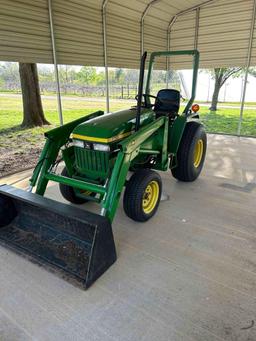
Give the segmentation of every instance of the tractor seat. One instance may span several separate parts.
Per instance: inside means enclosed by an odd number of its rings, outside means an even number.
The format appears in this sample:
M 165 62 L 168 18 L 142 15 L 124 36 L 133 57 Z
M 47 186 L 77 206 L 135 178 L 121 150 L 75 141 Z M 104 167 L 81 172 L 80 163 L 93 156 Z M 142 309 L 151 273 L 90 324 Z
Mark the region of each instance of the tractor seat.
M 178 114 L 180 106 L 180 100 L 181 96 L 179 91 L 174 89 L 163 89 L 158 92 L 155 102 L 154 109 L 157 118 L 161 116 L 165 116 L 174 117 Z

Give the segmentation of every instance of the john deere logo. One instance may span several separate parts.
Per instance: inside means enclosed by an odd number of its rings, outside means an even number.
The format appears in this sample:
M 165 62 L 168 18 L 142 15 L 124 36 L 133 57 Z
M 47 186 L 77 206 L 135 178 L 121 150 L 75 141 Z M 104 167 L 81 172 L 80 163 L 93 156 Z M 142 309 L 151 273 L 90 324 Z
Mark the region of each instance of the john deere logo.
M 84 148 L 88 149 L 92 149 L 92 147 L 90 143 L 86 142 L 84 142 Z

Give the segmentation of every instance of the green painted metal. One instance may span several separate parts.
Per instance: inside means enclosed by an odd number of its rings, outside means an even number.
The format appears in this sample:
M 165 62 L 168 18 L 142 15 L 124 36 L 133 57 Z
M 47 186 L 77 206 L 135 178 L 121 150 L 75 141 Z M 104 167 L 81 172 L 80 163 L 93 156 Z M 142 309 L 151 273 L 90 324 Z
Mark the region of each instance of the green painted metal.
M 101 213 L 112 221 L 113 221 L 115 214 L 119 201 L 123 187 L 125 183 L 130 164 L 130 155 L 126 154 L 122 151 L 120 151 L 117 157 L 107 189 L 106 195 L 104 197 L 101 205 L 102 207 L 102 211 Z
M 36 191 L 36 193 L 40 195 L 44 195 L 47 185 L 49 180 L 45 176 L 48 171 L 54 164 L 56 160 L 61 146 L 53 140 L 50 140 L 46 154 L 44 159 L 42 163 L 42 166 L 40 176 L 38 180 Z
M 148 104 L 142 109 L 140 129 L 135 132 L 136 107 L 105 115 L 100 111 L 87 116 L 45 133 L 47 140 L 31 180 L 32 187 L 37 184 L 36 193 L 43 195 L 49 180 L 73 187 L 79 197 L 83 197 L 82 191 L 88 191 L 99 194 L 96 198 L 85 196 L 89 200 L 100 202 L 102 210 L 101 214 L 107 217 L 111 222 L 114 218 L 121 194 L 124 187 L 129 169 L 143 167 L 152 155 L 154 159 L 153 169 L 166 171 L 170 168 L 177 166 L 176 156 L 187 120 L 193 119 L 190 113 L 190 108 L 194 100 L 195 96 L 199 59 L 199 53 L 195 50 L 189 51 L 179 51 L 169 52 L 163 51 L 152 53 L 150 58 L 146 94 L 149 94 L 151 76 L 155 59 L 159 56 L 169 56 L 190 55 L 194 57 L 194 65 L 192 91 L 191 97 L 182 115 L 171 118 L 163 116 L 156 119 L 155 113 Z M 69 176 L 67 177 L 55 174 L 53 170 L 60 148 Z M 94 151 L 94 143 L 102 143 L 96 140 L 109 141 L 110 152 Z M 85 148 L 69 144 L 71 134 L 77 135 L 84 144 Z M 117 139 L 112 138 L 123 134 L 123 136 Z M 85 137 L 91 137 L 89 144 Z
M 144 154 L 155 155 L 153 154 L 157 155 L 161 153 L 160 152 L 159 150 L 146 149 L 140 148 L 139 152 L 141 153 L 139 154 Z
M 57 143 L 62 146 L 66 143 L 70 135 L 74 130 L 76 127 L 82 123 L 97 117 L 104 115 L 104 111 L 98 111 L 91 114 L 85 116 L 73 121 L 51 130 L 45 133 L 46 138 L 48 138 L 55 141 L 55 143 Z
M 130 153 L 134 151 L 139 148 L 148 138 L 162 126 L 163 126 L 166 118 L 165 117 L 161 117 L 149 124 L 145 127 L 143 127 L 137 132 L 120 142 L 120 146 L 121 146 L 124 153 Z
M 187 117 L 183 115 L 182 116 L 178 116 L 174 122 L 169 130 L 168 143 L 168 147 L 170 158 L 170 168 L 173 168 L 177 166 L 177 157 L 176 157 L 180 143 L 180 142 L 182 138 L 185 127 L 187 123 Z
M 55 162 L 61 147 L 65 145 L 69 141 L 70 135 L 76 126 L 85 121 L 90 119 L 104 114 L 104 111 L 99 111 L 83 117 L 59 127 L 51 130 L 45 133 L 46 143 L 44 148 L 40 156 L 38 164 L 35 168 L 30 181 L 30 184 L 33 188 L 37 182 L 36 194 L 44 195 L 47 185 L 49 180 L 45 176 L 51 166 L 53 166 Z
M 169 153 L 174 154 L 176 154 L 177 153 L 181 138 L 182 138 L 183 132 L 185 128 L 185 126 L 187 122 L 187 118 L 184 116 L 178 116 L 170 128 L 168 134 L 169 135 L 168 142 L 168 149 Z
M 130 167 L 131 162 L 140 152 L 140 145 L 152 136 L 157 130 L 164 125 L 167 120 L 167 117 L 161 117 L 154 122 L 143 128 L 142 128 L 131 136 L 120 143 L 121 150 L 118 154 L 112 173 L 109 184 L 107 188 L 106 196 L 103 200 L 102 206 L 103 210 L 103 214 L 109 218 L 112 221 L 115 215 L 116 210 L 118 206 L 119 200 L 123 187 L 125 183 L 128 171 Z
M 68 147 L 62 150 L 62 157 L 65 164 L 65 166 L 67 169 L 68 175 L 72 177 L 74 174 L 74 166 L 75 160 L 74 156 L 75 154 L 74 150 L 74 146 L 70 146 L 72 147 Z
M 94 192 L 96 193 L 103 194 L 103 196 L 106 192 L 106 189 L 102 186 L 97 185 L 92 183 L 90 183 L 72 178 L 65 177 L 60 175 L 57 175 L 53 173 L 47 173 L 45 176 L 46 179 L 52 181 L 64 184 L 65 185 L 74 187 L 81 190 Z
M 161 162 L 162 170 L 167 170 L 168 168 L 168 163 L 169 159 L 168 154 L 168 140 L 169 124 L 169 120 L 166 116 L 165 118 L 164 127 L 163 135 L 162 148 Z
M 41 172 L 42 164 L 43 163 L 45 159 L 47 154 L 50 147 L 50 140 L 48 139 L 47 138 L 43 149 L 40 156 L 37 164 L 30 179 L 30 184 L 33 188 L 35 186 L 39 176 L 40 172 Z
M 98 117 L 78 125 L 74 128 L 73 133 L 77 135 L 83 136 L 87 136 L 95 138 L 100 138 L 109 139 L 117 135 L 133 131 L 135 128 L 136 108 L 132 108 L 127 110 L 118 111 L 114 113 L 106 114 L 104 116 Z M 147 124 L 153 121 L 155 115 L 153 111 L 148 109 L 143 109 L 141 117 L 141 122 L 142 126 Z
M 84 148 L 76 147 L 74 149 L 75 161 L 74 165 L 79 174 L 86 174 L 86 178 L 95 179 L 99 178 L 101 179 L 105 179 L 109 173 L 109 171 L 112 167 L 113 162 L 113 158 L 111 158 L 111 153 L 100 151 L 89 150 Z

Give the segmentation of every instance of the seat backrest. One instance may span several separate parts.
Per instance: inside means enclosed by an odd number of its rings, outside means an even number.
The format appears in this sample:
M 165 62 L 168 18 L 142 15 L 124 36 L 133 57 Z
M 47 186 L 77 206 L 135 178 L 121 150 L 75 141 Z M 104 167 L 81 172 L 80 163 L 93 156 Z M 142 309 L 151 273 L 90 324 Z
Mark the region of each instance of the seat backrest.
M 155 103 L 154 110 L 158 116 L 165 115 L 174 115 L 178 113 L 179 112 L 180 104 L 180 93 L 178 90 L 172 89 L 163 89 L 158 92 Z

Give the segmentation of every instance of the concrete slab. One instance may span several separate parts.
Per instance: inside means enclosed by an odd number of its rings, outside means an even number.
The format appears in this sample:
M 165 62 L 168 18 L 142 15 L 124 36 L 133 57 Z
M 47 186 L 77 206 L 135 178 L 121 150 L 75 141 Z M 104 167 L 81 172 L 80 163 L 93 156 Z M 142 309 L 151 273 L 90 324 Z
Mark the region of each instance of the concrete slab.
M 127 340 L 181 341 L 186 340 L 209 341 L 213 340 L 256 341 L 256 212 L 255 208 L 256 192 L 256 166 L 255 157 L 256 139 L 237 138 L 228 136 L 209 135 L 209 146 L 205 168 L 200 179 L 194 183 L 185 184 L 176 182 L 169 173 L 162 173 L 164 189 L 170 199 L 161 203 L 158 214 L 149 222 L 145 224 L 135 223 L 126 217 L 120 205 L 113 227 L 118 254 L 118 261 L 87 291 L 77 288 L 7 249 L 0 247 L 0 340 Z M 15 183 L 16 187 L 27 188 L 29 172 L 0 180 L 0 183 Z M 58 200 L 62 199 L 55 184 L 50 184 L 47 196 Z M 83 207 L 97 212 L 97 206 L 90 203 Z

